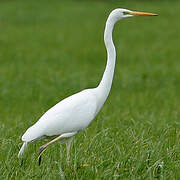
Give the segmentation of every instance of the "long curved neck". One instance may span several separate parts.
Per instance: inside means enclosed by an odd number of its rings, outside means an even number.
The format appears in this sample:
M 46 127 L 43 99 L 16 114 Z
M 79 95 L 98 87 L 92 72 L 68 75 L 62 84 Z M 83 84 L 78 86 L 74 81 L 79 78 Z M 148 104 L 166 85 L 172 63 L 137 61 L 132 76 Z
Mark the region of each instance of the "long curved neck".
M 108 19 L 107 20 L 104 35 L 104 40 L 107 52 L 107 62 L 106 66 L 102 79 L 100 83 L 96 89 L 98 101 L 99 107 L 99 111 L 100 109 L 106 100 L 109 94 L 112 84 L 114 72 L 115 66 L 116 56 L 116 52 L 112 37 L 113 30 L 115 22 L 115 21 L 110 15 Z

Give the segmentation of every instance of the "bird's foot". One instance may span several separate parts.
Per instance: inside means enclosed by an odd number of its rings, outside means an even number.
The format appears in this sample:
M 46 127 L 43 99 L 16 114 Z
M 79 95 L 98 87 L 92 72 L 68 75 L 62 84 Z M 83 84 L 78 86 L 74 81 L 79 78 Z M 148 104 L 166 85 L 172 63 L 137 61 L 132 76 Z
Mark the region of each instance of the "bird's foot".
M 42 154 L 45 150 L 46 148 L 47 147 L 43 145 L 43 146 L 40 147 L 39 152 L 38 161 L 39 167 L 41 164 L 42 158 Z

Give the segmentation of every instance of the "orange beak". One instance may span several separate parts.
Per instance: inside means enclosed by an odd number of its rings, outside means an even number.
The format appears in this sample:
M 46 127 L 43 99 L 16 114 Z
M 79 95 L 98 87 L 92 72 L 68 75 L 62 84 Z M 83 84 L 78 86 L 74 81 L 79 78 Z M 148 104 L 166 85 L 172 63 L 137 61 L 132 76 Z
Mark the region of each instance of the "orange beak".
M 159 14 L 150 13 L 144 12 L 140 12 L 135 11 L 128 13 L 135 16 L 157 16 Z

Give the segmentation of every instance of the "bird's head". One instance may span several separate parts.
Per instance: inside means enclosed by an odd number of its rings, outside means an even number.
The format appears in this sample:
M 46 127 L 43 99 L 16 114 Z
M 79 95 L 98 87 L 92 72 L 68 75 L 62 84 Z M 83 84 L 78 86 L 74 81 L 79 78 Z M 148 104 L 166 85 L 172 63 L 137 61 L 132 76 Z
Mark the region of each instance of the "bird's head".
M 113 10 L 110 15 L 116 22 L 124 18 L 126 18 L 136 16 L 157 16 L 157 14 L 151 13 L 142 12 L 127 10 L 129 9 L 118 8 L 114 10 Z

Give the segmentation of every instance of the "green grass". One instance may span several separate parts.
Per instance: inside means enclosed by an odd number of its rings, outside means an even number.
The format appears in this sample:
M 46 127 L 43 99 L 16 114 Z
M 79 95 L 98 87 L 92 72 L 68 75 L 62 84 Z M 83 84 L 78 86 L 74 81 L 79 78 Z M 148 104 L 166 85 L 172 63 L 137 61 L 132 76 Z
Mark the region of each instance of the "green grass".
M 180 29 L 179 19 L 180 13 L 180 1 L 132 1 L 128 0 L 118 1 L 114 0 L 106 1 L 55 0 L 51 2 L 47 0 L 30 1 L 16 0 L 10 1 L 1 0 L 0 5 L 0 132 L 0 179 L 24 180 L 31 179 L 59 179 L 59 166 L 61 162 L 67 179 L 98 179 L 180 179 L 180 72 L 180 53 L 179 49 Z M 70 166 L 65 164 L 65 149 L 57 143 L 48 148 L 43 157 L 42 166 L 38 166 L 37 159 L 39 146 L 46 142 L 37 142 L 30 145 L 23 158 L 23 165 L 17 157 L 18 151 L 22 144 L 21 136 L 29 126 L 36 122 L 39 117 L 53 105 L 62 99 L 85 88 L 95 87 L 100 80 L 105 67 L 106 59 L 106 54 L 103 42 L 103 32 L 106 19 L 110 11 L 118 6 L 135 10 L 158 12 L 161 16 L 150 18 L 135 18 L 124 20 L 115 26 L 114 39 L 117 50 L 117 61 L 115 75 L 111 93 L 105 105 L 97 117 L 88 128 L 77 135 L 73 141 Z M 81 166 L 88 163 L 88 167 Z

